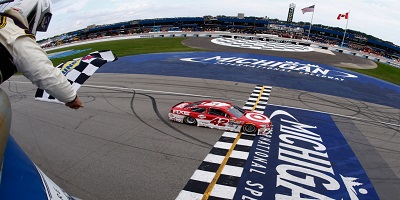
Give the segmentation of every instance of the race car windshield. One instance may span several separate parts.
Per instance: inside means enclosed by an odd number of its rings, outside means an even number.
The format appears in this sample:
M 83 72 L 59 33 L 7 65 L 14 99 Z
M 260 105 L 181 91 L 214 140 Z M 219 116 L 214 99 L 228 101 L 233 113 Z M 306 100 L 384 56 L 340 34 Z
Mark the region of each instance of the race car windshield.
M 245 112 L 246 111 L 241 108 L 237 106 L 233 106 L 229 108 L 228 111 L 235 116 L 235 117 L 240 118 L 244 115 Z

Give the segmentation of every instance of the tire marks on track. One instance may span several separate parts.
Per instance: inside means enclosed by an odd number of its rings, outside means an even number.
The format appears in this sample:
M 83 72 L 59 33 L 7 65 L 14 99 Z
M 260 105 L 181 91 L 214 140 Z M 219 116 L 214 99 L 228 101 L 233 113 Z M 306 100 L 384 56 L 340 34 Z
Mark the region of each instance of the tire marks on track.
M 133 91 L 133 95 L 131 99 L 131 110 L 137 119 L 138 118 L 141 122 L 145 124 L 149 127 L 159 132 L 164 134 L 181 141 L 206 148 L 210 149 L 213 145 L 207 143 L 187 134 L 173 126 L 166 120 L 163 118 L 159 111 L 157 107 L 157 104 L 155 98 L 151 96 L 146 94 L 138 93 L 134 90 Z M 139 116 L 136 112 L 133 105 L 134 99 L 136 95 L 136 94 L 142 95 L 147 97 L 151 99 L 153 109 L 159 119 L 163 121 L 165 125 L 166 125 L 177 132 L 201 144 L 203 145 L 201 145 L 182 139 L 171 135 L 155 127 L 148 123 Z

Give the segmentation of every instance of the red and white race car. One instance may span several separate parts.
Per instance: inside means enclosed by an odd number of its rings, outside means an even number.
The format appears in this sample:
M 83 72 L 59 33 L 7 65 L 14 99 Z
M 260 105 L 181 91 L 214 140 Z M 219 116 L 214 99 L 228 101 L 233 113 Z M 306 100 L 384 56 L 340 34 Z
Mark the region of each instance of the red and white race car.
M 265 115 L 255 112 L 248 111 L 243 109 L 228 102 L 205 100 L 202 101 L 194 102 L 182 102 L 172 107 L 169 116 L 170 120 L 191 125 L 194 125 L 220 129 L 235 132 L 242 132 L 260 135 L 266 135 L 272 133 L 272 124 L 269 118 Z

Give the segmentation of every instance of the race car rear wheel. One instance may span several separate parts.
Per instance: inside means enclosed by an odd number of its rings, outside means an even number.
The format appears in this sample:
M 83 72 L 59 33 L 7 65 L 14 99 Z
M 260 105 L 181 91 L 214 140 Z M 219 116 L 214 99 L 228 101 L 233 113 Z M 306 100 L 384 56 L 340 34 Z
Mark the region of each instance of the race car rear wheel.
M 247 124 L 243 126 L 242 131 L 246 133 L 251 133 L 251 134 L 255 133 L 253 134 L 257 133 L 257 129 L 254 125 L 248 124 Z
M 197 125 L 197 121 L 194 117 L 190 116 L 188 116 L 184 118 L 184 122 L 187 124 L 192 125 Z

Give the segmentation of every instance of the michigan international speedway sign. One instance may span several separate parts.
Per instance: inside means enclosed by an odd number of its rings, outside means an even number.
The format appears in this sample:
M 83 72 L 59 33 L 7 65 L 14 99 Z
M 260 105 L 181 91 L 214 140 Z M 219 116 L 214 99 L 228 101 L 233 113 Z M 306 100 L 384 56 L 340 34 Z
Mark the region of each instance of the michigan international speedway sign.
M 98 73 L 112 73 L 145 74 L 199 78 L 221 80 L 268 85 L 319 93 L 342 97 L 384 105 L 396 108 L 400 108 L 400 104 L 396 103 L 400 100 L 400 88 L 396 85 L 343 69 L 323 64 L 289 58 L 265 55 L 225 52 L 181 52 L 179 53 L 160 53 L 130 56 L 121 57 L 118 61 L 108 64 L 106 68 L 99 69 Z
M 246 58 L 242 57 L 229 57 L 217 55 L 218 56 L 206 57 L 207 58 L 202 57 L 182 58 L 181 61 L 193 62 L 197 62 L 204 63 L 221 65 L 232 66 L 243 68 L 252 68 L 262 70 L 271 70 L 283 72 L 304 74 L 305 75 L 314 76 L 339 81 L 343 81 L 347 78 L 358 78 L 357 76 L 352 74 L 341 71 L 325 69 L 317 64 L 313 64 L 306 62 L 293 61 L 290 59 L 284 61 L 280 60 L 268 59 Z
M 329 115 L 320 113 L 276 106 L 267 106 L 266 114 L 269 115 L 274 125 L 274 131 L 272 135 L 256 137 L 245 166 L 234 199 L 245 199 L 249 200 L 260 199 L 349 199 L 353 200 L 360 199 L 379 199 L 375 190 L 357 158 Z

